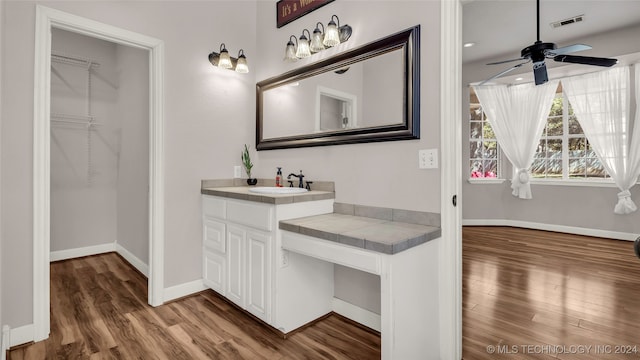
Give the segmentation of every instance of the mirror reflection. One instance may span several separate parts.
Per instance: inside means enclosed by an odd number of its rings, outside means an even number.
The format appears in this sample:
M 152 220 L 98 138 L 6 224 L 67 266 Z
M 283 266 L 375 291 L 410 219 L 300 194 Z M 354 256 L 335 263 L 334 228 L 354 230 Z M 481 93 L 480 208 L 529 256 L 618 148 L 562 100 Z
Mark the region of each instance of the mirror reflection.
M 328 132 L 397 124 L 403 123 L 403 75 L 402 48 L 362 61 L 345 68 L 327 72 L 265 91 L 263 95 L 263 139 Z
M 257 150 L 294 147 L 374 141 L 410 139 L 419 137 L 419 48 L 419 25 L 359 48 L 262 82 L 257 83 Z

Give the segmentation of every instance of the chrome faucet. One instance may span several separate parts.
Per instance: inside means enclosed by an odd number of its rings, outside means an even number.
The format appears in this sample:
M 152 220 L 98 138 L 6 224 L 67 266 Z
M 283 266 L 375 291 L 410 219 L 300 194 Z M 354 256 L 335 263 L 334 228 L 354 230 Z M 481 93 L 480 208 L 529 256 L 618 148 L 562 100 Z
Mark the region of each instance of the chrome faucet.
M 297 177 L 299 179 L 299 183 L 298 187 L 300 188 L 304 188 L 303 181 L 304 175 L 302 174 L 302 170 L 300 170 L 300 174 L 298 175 L 291 173 L 287 176 L 287 179 L 291 179 L 292 175 L 293 177 Z

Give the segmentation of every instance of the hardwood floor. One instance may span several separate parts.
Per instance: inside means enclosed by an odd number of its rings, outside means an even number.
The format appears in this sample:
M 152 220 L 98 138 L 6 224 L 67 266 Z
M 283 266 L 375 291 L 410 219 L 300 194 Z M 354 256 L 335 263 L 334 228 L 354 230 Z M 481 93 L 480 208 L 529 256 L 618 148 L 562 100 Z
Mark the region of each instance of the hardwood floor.
M 463 359 L 640 359 L 640 259 L 635 257 L 632 242 L 505 227 L 464 227 L 463 232 Z
M 210 290 L 154 308 L 146 304 L 147 290 L 146 279 L 132 268 L 115 253 L 99 255 L 51 263 L 51 335 L 47 340 L 13 349 L 9 353 L 9 360 L 33 359 L 284 359 L 380 359 L 380 337 L 337 315 L 332 315 L 284 339 L 225 301 Z

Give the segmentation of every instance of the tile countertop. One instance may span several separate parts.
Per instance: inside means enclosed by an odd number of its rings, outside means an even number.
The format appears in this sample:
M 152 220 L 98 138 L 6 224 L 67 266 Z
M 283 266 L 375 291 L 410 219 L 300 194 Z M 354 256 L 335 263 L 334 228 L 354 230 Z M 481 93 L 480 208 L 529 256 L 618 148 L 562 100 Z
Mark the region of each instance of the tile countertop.
M 277 205 L 329 199 L 335 199 L 335 193 L 333 190 L 333 183 L 326 182 L 322 182 L 311 185 L 319 190 L 312 190 L 304 193 L 294 194 L 267 194 L 253 193 L 249 192 L 250 186 L 243 185 L 239 178 L 234 180 L 202 180 L 201 194 L 223 197 L 229 198 Z M 273 180 L 259 179 L 257 186 L 274 186 L 275 184 Z
M 289 220 L 279 221 L 280 229 L 352 246 L 387 254 L 394 254 L 437 238 L 441 236 L 441 227 L 431 226 L 360 216 L 333 213 Z

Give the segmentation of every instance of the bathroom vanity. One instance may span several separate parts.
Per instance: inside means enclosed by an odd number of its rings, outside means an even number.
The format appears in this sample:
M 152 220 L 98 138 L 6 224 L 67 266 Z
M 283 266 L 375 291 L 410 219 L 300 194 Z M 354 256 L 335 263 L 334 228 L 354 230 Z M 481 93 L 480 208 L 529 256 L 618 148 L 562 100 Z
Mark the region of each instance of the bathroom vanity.
M 439 357 L 438 262 L 440 234 L 439 215 L 419 212 L 334 203 L 333 183 L 319 190 L 296 194 L 257 194 L 249 192 L 249 187 L 217 181 L 203 181 L 202 189 L 203 233 L 203 278 L 206 285 L 256 317 L 285 334 L 333 311 L 334 289 L 334 263 L 380 276 L 381 292 L 380 325 L 383 359 L 414 359 L 435 358 Z

